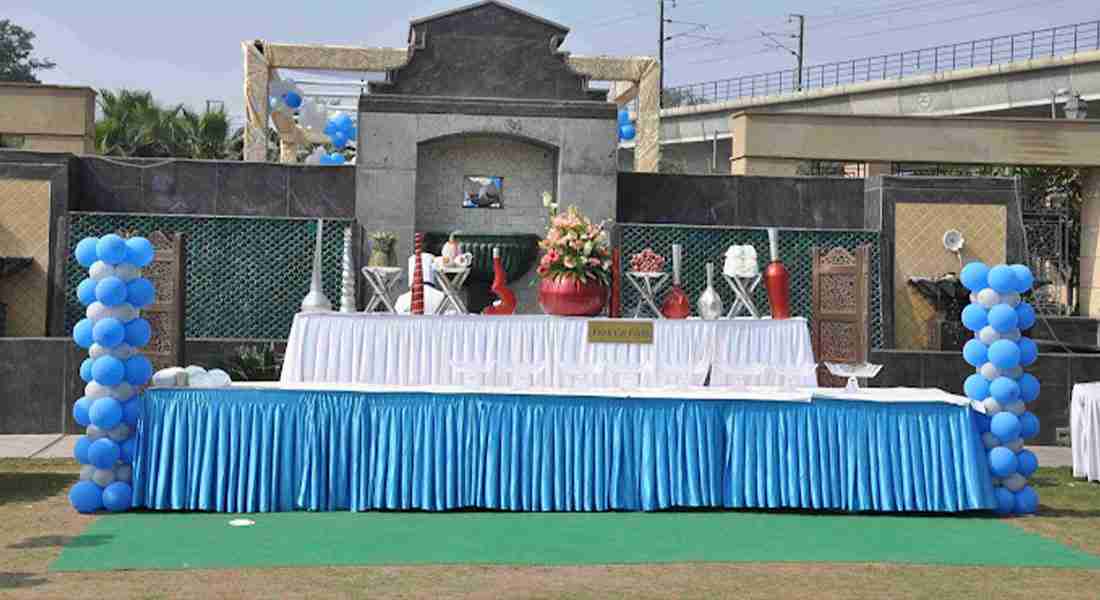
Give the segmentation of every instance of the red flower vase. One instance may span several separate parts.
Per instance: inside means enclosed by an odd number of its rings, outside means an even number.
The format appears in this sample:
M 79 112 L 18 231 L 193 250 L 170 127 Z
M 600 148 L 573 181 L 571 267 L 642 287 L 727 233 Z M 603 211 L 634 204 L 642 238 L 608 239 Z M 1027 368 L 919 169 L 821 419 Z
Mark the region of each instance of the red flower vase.
M 580 281 L 576 279 L 563 277 L 558 279 L 545 278 L 540 281 L 538 299 L 541 307 L 546 314 L 560 316 L 594 316 L 600 314 L 604 307 L 607 296 L 607 287 L 598 280 L 590 280 Z

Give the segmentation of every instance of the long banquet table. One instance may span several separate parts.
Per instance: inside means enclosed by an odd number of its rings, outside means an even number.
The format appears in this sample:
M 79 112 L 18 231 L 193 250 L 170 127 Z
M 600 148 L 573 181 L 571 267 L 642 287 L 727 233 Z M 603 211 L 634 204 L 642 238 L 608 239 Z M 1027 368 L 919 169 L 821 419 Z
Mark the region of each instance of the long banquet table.
M 638 387 L 703 384 L 709 372 L 712 384 L 728 384 L 735 380 L 757 385 L 772 385 L 788 380 L 804 386 L 816 385 L 813 351 L 806 319 L 655 320 L 653 344 L 587 344 L 588 319 L 527 315 L 496 317 L 476 315 L 415 317 L 379 314 L 325 312 L 296 314 L 289 337 L 280 381 L 289 384 L 312 382 L 417 385 L 473 384 L 506 385 L 525 380 L 529 385 L 562 388 L 602 387 L 608 384 Z M 767 365 L 764 371 L 750 376 L 736 370 Z
M 562 394 L 562 390 L 488 390 L 470 387 L 394 387 L 316 384 L 297 386 L 236 386 L 221 389 L 153 388 L 143 393 L 134 471 L 134 506 L 152 509 L 245 512 L 400 509 L 445 510 L 467 507 L 523 511 L 656 510 L 671 507 L 794 508 L 822 510 L 950 512 L 993 508 L 992 478 L 968 401 L 934 390 L 875 389 L 848 395 L 842 390 L 775 391 L 755 389 L 626 390 Z

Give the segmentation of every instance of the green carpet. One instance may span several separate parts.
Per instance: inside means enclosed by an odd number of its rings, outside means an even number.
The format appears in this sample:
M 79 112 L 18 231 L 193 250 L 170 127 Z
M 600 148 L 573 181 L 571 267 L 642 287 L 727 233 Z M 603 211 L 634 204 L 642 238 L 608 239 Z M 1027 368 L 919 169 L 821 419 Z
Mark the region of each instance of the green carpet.
M 291 513 L 248 515 L 257 523 L 250 527 L 230 527 L 227 523 L 238 515 L 182 513 L 136 513 L 102 516 L 66 547 L 50 569 L 57 571 L 132 569 L 170 569 L 337 565 L 472 564 L 555 565 L 684 562 L 864 562 L 1100 568 L 1100 557 L 1085 554 L 995 519 L 787 514 L 733 512 L 629 513 L 336 513 Z

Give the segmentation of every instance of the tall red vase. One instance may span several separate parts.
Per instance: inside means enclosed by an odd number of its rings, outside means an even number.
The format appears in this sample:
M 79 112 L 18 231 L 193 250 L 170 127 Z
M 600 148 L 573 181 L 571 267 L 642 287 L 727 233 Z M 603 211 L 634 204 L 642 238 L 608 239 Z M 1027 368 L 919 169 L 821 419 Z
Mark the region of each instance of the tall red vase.
M 672 247 L 673 269 L 673 282 L 662 303 L 661 311 L 663 316 L 668 319 L 686 319 L 691 314 L 691 303 L 686 293 L 681 286 L 681 246 L 673 243 Z
M 767 291 L 773 319 L 790 319 L 790 278 L 788 270 L 779 258 L 778 245 L 778 229 L 768 228 L 771 260 L 764 271 L 763 281 Z
M 515 295 L 507 286 L 507 282 L 506 273 L 503 266 L 499 248 L 493 247 L 494 279 L 490 289 L 499 299 L 483 310 L 483 314 L 490 315 L 510 315 L 515 313 L 517 301 Z

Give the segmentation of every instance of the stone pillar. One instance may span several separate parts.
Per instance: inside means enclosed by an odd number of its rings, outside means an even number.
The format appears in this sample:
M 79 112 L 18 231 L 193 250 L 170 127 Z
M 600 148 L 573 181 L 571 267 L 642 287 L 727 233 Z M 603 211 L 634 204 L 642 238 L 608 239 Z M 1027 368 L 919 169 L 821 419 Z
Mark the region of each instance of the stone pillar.
M 268 62 L 259 48 L 262 42 L 255 40 L 241 43 L 244 57 L 244 88 L 246 120 L 244 130 L 243 157 L 245 161 L 263 162 L 267 160 L 269 104 L 268 96 L 270 75 Z
M 1078 292 L 1081 315 L 1093 318 L 1100 317 L 1100 252 L 1100 168 L 1083 169 L 1082 176 L 1081 226 L 1080 253 L 1080 283 Z
M 768 176 L 781 177 L 798 176 L 798 168 L 802 161 L 789 159 L 739 157 L 730 159 L 730 174 L 735 175 Z
M 297 163 L 297 159 L 299 148 L 299 144 L 293 140 L 282 138 L 280 140 L 280 163 L 289 164 Z

